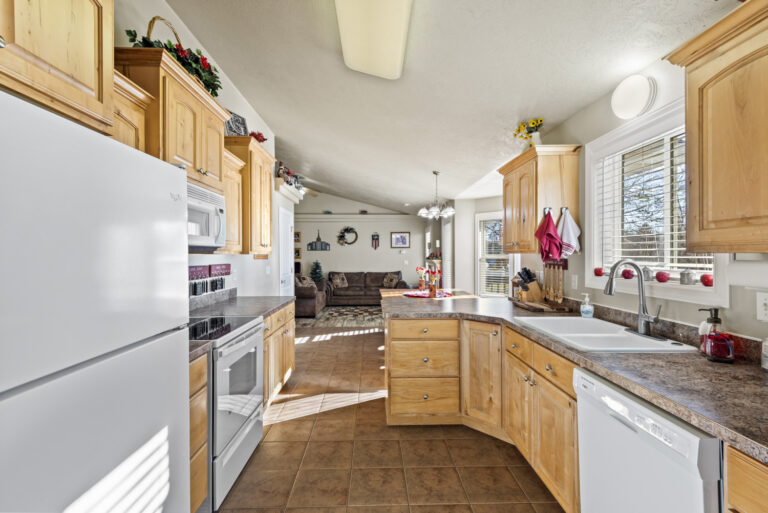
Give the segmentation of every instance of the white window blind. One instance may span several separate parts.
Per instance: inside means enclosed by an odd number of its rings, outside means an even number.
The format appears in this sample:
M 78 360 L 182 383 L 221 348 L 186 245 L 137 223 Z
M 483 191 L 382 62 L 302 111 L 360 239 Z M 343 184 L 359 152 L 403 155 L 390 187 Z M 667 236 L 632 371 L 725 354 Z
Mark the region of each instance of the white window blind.
M 597 263 L 607 268 L 622 258 L 630 258 L 655 270 L 668 270 L 676 275 L 685 268 L 701 272 L 713 272 L 713 254 L 693 254 L 686 251 L 686 219 L 685 130 L 680 128 L 604 158 L 598 163 L 595 185 L 596 225 L 601 237 L 597 244 Z
M 502 232 L 503 226 L 501 217 L 491 219 L 478 219 L 479 239 L 478 278 L 478 294 L 485 296 L 507 296 L 509 283 L 508 257 L 503 251 L 503 245 Z

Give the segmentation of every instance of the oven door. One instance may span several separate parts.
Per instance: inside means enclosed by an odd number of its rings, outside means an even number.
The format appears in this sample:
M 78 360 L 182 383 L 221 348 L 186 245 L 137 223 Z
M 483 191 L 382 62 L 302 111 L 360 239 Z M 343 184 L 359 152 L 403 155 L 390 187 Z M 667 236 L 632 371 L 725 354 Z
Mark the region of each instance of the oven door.
M 263 403 L 263 334 L 264 328 L 262 324 L 213 351 L 215 378 L 213 390 L 213 432 L 214 436 L 213 457 L 219 456 L 241 428 L 257 411 Z

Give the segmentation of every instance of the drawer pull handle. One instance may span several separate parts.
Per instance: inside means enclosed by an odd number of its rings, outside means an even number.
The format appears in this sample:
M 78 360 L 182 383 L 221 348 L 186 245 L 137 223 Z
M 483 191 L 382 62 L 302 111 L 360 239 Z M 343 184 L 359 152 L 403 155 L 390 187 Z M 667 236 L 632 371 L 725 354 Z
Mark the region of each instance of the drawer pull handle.
M 529 384 L 531 387 L 536 386 L 536 384 L 534 380 L 530 380 Z
M 496 331 L 494 331 L 490 334 L 493 336 L 497 336 L 498 334 L 498 332 Z
M 6 47 L 6 43 L 3 37 L 1 35 L 0 38 L 0 49 L 4 48 Z
M 546 364 L 545 366 L 545 370 L 551 372 L 553 371 L 553 367 L 549 364 Z
M 424 363 L 426 363 L 430 360 L 429 359 L 428 357 L 424 357 L 423 360 Z
M 528 382 L 530 381 L 530 377 L 529 376 L 525 376 L 523 379 L 524 382 Z
M 424 400 L 427 400 L 429 396 L 426 394 L 424 394 L 423 397 Z
M 428 328 L 424 328 L 423 331 L 423 333 L 427 333 L 428 332 Z
M 518 344 L 511 344 L 510 348 L 511 347 L 513 349 L 514 349 L 518 348 Z

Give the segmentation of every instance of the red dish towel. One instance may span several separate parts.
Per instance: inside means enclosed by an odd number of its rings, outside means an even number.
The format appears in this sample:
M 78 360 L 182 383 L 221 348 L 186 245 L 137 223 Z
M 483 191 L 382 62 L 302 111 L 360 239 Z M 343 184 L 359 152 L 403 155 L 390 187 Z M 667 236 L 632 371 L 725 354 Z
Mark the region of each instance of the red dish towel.
M 558 260 L 561 258 L 562 246 L 562 240 L 558 234 L 556 225 L 552 217 L 550 212 L 547 212 L 535 234 L 536 237 L 540 244 L 540 252 L 543 260 L 552 259 Z

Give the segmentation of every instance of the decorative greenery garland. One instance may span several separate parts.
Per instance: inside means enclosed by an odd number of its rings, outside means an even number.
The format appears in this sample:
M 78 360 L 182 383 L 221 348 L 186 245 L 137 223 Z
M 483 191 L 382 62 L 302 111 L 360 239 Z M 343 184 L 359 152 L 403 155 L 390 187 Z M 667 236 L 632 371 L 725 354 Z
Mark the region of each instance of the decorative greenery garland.
M 342 229 L 337 236 L 337 241 L 341 246 L 347 245 L 351 245 L 355 243 L 358 239 L 358 233 L 353 227 L 347 226 Z M 347 240 L 347 234 L 354 234 L 354 238 L 350 241 Z

